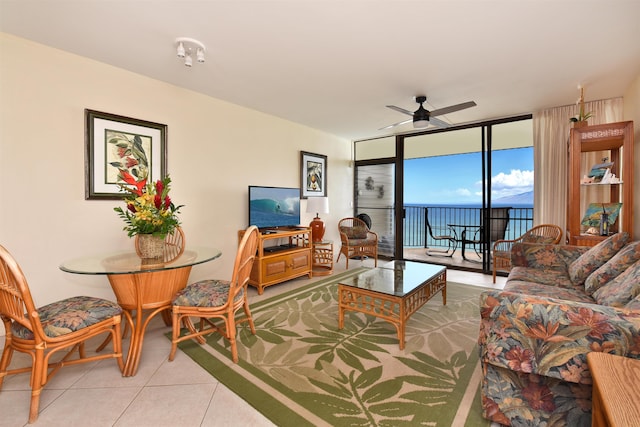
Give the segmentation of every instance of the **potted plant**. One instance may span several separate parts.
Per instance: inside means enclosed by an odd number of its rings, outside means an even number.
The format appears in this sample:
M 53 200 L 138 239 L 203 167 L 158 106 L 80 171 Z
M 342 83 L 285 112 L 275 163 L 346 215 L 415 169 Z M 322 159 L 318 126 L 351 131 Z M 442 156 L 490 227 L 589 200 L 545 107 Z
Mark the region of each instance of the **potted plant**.
M 580 97 L 578 101 L 579 106 L 579 114 L 576 116 L 570 118 L 570 121 L 573 122 L 573 127 L 578 128 L 588 126 L 588 119 L 593 116 L 592 112 L 585 112 L 584 105 L 584 90 L 582 87 L 580 88 L 581 92 Z
M 146 178 L 139 181 L 125 170 L 120 170 L 120 177 L 130 186 L 119 184 L 121 190 L 126 192 L 124 199 L 126 206 L 126 210 L 121 207 L 113 208 L 124 221 L 126 225 L 123 229 L 131 237 L 139 235 L 139 245 L 141 256 L 145 258 L 158 258 L 163 256 L 164 242 L 166 235 L 171 233 L 181 224 L 177 215 L 182 205 L 176 207 L 169 196 L 171 179 L 168 175 L 152 184 L 147 182 Z

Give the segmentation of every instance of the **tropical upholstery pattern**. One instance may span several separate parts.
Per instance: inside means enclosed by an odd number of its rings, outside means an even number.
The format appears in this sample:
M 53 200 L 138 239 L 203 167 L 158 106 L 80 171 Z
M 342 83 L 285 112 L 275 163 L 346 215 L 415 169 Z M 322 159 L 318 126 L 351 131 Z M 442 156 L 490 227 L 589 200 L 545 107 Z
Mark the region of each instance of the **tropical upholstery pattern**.
M 355 226 L 351 227 L 345 226 L 340 226 L 339 228 L 341 233 L 344 233 L 348 239 L 359 239 L 357 240 L 367 239 L 368 231 L 367 227 L 361 226 Z
M 504 289 L 484 292 L 480 298 L 481 323 L 479 337 L 480 358 L 483 372 L 482 401 L 484 417 L 505 425 L 522 426 L 591 426 L 591 378 L 586 359 L 587 352 L 596 351 L 640 359 L 640 261 L 626 269 L 592 295 L 586 293 L 584 283 L 573 283 L 569 270 L 573 264 L 578 277 L 589 269 L 593 275 L 600 267 L 592 254 L 599 251 L 606 260 L 599 264 L 623 262 L 614 255 L 623 247 L 619 243 L 625 236 L 618 236 L 591 253 L 593 248 L 570 246 L 540 245 L 527 243 L 515 244 L 511 256 L 515 266 L 510 273 Z
M 230 281 L 213 279 L 211 280 L 204 280 L 190 284 L 176 294 L 173 301 L 173 305 L 177 306 L 198 307 L 219 307 L 225 304 L 229 298 L 229 293 Z M 234 302 L 242 300 L 244 293 L 244 289 L 241 289 L 235 297 Z
M 629 243 L 624 247 L 607 262 L 586 278 L 585 285 L 585 289 L 587 293 L 591 295 L 601 287 L 614 279 L 637 261 L 640 260 L 640 241 Z
M 122 309 L 117 303 L 99 298 L 84 296 L 78 296 L 69 298 L 49 304 L 37 309 L 45 334 L 49 337 L 53 338 L 70 333 L 74 332 L 113 317 L 121 313 Z M 34 333 L 26 327 L 14 321 L 11 327 L 12 333 L 15 337 L 27 340 L 34 340 Z
M 573 282 L 577 284 L 583 284 L 588 276 L 614 256 L 627 242 L 629 238 L 628 232 L 614 234 L 590 249 L 581 256 L 569 266 L 569 274 Z
M 640 261 L 638 261 L 611 281 L 594 292 L 593 297 L 599 304 L 617 307 L 624 307 L 636 297 L 640 294 Z

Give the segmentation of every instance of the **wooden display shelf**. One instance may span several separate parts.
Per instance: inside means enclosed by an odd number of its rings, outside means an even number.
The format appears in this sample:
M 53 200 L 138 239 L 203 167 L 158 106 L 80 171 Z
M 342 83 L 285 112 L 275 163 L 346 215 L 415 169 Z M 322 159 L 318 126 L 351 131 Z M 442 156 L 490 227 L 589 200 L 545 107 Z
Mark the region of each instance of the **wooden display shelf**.
M 632 121 L 619 122 L 570 129 L 568 152 L 568 164 L 567 225 L 566 234 L 568 243 L 574 245 L 593 246 L 603 240 L 605 237 L 583 234 L 587 230 L 581 223 L 587 208 L 591 203 L 623 203 L 619 215 L 614 224 L 610 226 L 610 233 L 627 232 L 633 241 L 633 191 L 634 127 Z M 593 153 L 593 157 L 607 157 L 612 164 L 611 171 L 621 181 L 612 183 L 581 183 L 582 177 L 588 174 L 593 163 L 586 154 Z

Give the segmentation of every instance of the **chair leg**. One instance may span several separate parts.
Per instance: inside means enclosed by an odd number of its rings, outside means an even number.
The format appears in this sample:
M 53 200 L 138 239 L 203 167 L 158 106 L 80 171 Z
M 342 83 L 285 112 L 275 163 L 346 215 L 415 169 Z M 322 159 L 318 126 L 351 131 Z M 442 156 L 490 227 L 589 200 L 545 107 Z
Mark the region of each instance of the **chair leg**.
M 11 361 L 13 353 L 13 348 L 11 348 L 9 342 L 11 338 L 5 335 L 5 346 L 2 354 L 2 358 L 0 360 L 0 390 L 2 389 L 3 381 L 7 374 L 7 369 Z
M 245 298 L 243 306 L 245 314 L 248 320 L 249 326 L 250 324 L 250 329 L 253 335 L 255 335 L 256 331 L 253 319 L 250 310 L 247 298 L 246 297 L 246 292 L 245 294 Z
M 495 259 L 493 265 L 493 270 L 492 274 L 493 278 L 493 284 L 497 283 L 496 282 L 496 266 Z
M 234 314 L 232 311 L 228 316 L 228 320 L 226 323 L 227 333 L 227 337 L 230 343 L 231 351 L 232 355 L 232 359 L 234 363 L 238 363 L 238 355 L 236 339 L 237 332 L 236 327 Z
M 39 413 L 39 406 L 40 396 L 44 383 L 46 383 L 46 375 L 47 367 L 45 364 L 44 349 L 40 348 L 36 348 L 33 361 L 31 383 L 31 396 L 29 416 L 29 424 L 33 423 L 37 420 Z
M 178 340 L 180 333 L 180 326 L 181 322 L 177 313 L 173 312 L 172 315 L 172 343 L 170 353 L 168 360 L 173 362 L 177 349 Z

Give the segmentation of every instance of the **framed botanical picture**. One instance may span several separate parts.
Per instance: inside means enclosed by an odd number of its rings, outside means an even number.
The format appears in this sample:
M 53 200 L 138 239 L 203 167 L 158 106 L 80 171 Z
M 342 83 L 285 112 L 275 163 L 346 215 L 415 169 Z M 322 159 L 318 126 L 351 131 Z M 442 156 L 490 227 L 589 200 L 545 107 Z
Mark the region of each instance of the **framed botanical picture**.
M 301 198 L 305 199 L 309 197 L 321 196 L 326 197 L 327 195 L 327 156 L 301 151 L 301 181 L 300 192 Z
M 85 199 L 121 199 L 124 195 L 117 183 L 124 183 L 122 175 L 126 172 L 138 180 L 146 178 L 149 183 L 166 176 L 166 149 L 167 125 L 85 109 Z

